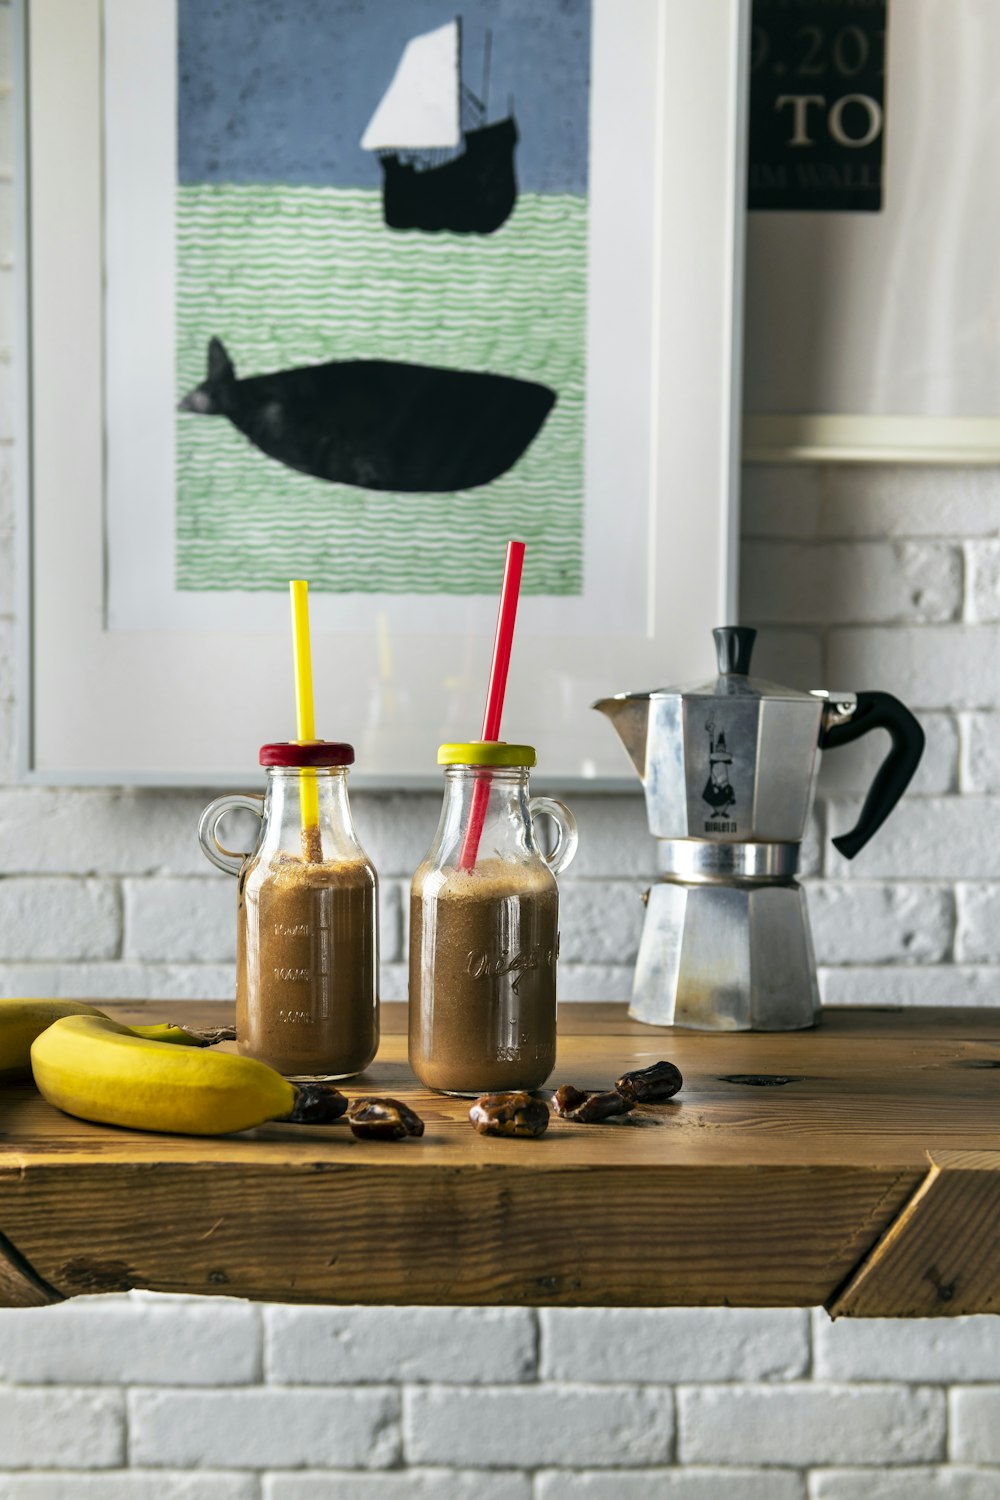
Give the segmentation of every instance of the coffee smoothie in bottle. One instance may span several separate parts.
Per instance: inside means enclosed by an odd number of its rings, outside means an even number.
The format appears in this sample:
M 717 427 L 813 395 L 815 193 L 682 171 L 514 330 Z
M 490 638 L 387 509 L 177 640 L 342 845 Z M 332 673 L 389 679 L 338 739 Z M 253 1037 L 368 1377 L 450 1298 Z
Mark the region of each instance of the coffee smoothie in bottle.
M 262 809 L 257 799 L 221 798 L 208 809 L 202 820 L 202 845 L 213 862 L 238 874 L 236 1031 L 239 1051 L 265 1062 L 287 1076 L 340 1078 L 359 1073 L 373 1060 L 378 1044 L 378 885 L 375 871 L 356 838 L 347 795 L 347 768 L 355 759 L 350 745 L 315 741 L 262 746 L 260 760 L 268 769 L 268 786 Z M 263 820 L 257 848 L 247 857 L 231 856 L 219 845 L 214 831 L 220 817 L 234 806 L 250 806 Z
M 571 860 L 577 843 L 575 822 L 560 802 L 528 796 L 528 773 L 536 758 L 532 747 L 485 742 L 441 746 L 438 759 L 446 768 L 446 790 L 440 825 L 432 847 L 413 877 L 411 892 L 409 1010 L 409 1059 L 414 1072 L 425 1085 L 441 1092 L 464 1095 L 541 1087 L 554 1067 L 556 1040 L 556 966 L 558 954 L 558 892 L 555 874 Z M 552 855 L 542 856 L 534 840 L 531 815 L 547 814 L 556 822 L 560 837 Z

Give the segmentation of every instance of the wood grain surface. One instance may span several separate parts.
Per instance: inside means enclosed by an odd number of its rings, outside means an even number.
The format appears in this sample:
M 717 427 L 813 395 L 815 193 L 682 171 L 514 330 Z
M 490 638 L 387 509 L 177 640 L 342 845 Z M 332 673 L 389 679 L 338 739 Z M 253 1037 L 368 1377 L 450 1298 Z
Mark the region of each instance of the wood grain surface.
M 571 1125 L 555 1118 L 540 1141 L 485 1139 L 467 1123 L 468 1102 L 433 1094 L 419 1086 L 406 1064 L 405 1006 L 384 1006 L 382 1046 L 375 1064 L 345 1091 L 391 1093 L 406 1100 L 426 1121 L 425 1137 L 394 1143 L 358 1142 L 342 1122 L 326 1127 L 274 1125 L 226 1139 L 173 1137 L 92 1125 L 58 1114 L 26 1083 L 0 1090 L 0 1235 L 0 1302 L 17 1305 L 19 1275 L 44 1298 L 131 1287 L 312 1302 L 616 1305 L 829 1305 L 836 1314 L 945 1315 L 1000 1307 L 1000 1256 L 996 1241 L 1000 1152 L 1000 1010 L 829 1011 L 815 1032 L 703 1034 L 648 1027 L 628 1020 L 624 1005 L 562 1005 L 559 1058 L 551 1083 L 605 1088 L 624 1070 L 668 1057 L 686 1078 L 678 1098 L 604 1125 Z M 220 1025 L 231 1017 L 225 1004 L 107 1005 L 118 1018 Z
M 993 1151 L 946 1151 L 934 1151 L 928 1175 L 839 1295 L 830 1304 L 831 1315 L 921 1317 L 1000 1311 L 1000 1153 Z

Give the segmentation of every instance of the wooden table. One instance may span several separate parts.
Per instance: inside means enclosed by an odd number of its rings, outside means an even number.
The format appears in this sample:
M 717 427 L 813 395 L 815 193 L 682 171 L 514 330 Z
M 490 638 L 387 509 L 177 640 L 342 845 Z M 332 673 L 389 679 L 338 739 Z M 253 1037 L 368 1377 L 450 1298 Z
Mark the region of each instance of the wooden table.
M 147 1134 L 85 1124 L 51 1110 L 28 1083 L 0 1090 L 0 1304 L 40 1305 L 78 1294 L 132 1288 L 330 1303 L 825 1306 L 835 1315 L 917 1316 L 1000 1311 L 1000 1010 L 829 1011 L 817 1032 L 785 1034 L 706 1034 L 650 1028 L 628 1020 L 623 1005 L 561 1006 L 559 1062 L 552 1082 L 605 1088 L 621 1071 L 666 1057 L 680 1065 L 686 1084 L 674 1103 L 644 1107 L 617 1123 L 576 1127 L 555 1119 L 541 1140 L 480 1138 L 467 1123 L 467 1103 L 423 1091 L 407 1068 L 404 1006 L 384 1006 L 382 1046 L 376 1064 L 346 1091 L 391 1093 L 409 1101 L 426 1120 L 426 1136 L 393 1144 L 356 1141 L 342 1122 L 328 1127 L 271 1126 L 236 1137 L 209 1139 Z M 228 1017 L 223 1005 L 108 1005 L 120 1019 L 184 1018 L 194 1024 L 219 1024 Z

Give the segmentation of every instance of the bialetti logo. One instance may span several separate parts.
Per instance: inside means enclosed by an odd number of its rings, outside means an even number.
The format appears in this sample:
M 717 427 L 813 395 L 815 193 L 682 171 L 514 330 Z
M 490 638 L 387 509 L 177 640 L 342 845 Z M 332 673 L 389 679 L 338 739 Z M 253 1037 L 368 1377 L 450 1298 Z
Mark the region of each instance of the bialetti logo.
M 736 804 L 736 793 L 730 781 L 730 768 L 732 764 L 732 757 L 727 746 L 724 728 L 720 727 L 717 732 L 714 718 L 710 718 L 705 725 L 709 740 L 709 750 L 708 757 L 709 771 L 702 799 L 712 807 L 712 815 L 704 824 L 704 831 L 714 834 L 738 832 L 738 826 L 730 811 Z

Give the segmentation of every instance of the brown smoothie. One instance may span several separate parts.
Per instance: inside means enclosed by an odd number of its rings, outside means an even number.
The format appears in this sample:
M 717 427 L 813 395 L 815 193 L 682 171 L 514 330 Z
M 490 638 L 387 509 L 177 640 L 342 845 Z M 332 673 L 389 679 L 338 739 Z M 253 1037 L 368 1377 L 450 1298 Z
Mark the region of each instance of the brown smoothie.
M 363 1070 L 374 1057 L 379 1041 L 376 936 L 377 877 L 366 860 L 311 862 L 285 853 L 267 864 L 252 866 L 240 882 L 237 930 L 237 1037 L 239 1052 L 262 1060 L 286 1075 L 346 1077 Z
M 558 951 L 558 893 L 555 878 L 543 864 L 515 865 L 499 860 L 482 860 L 470 871 L 421 865 L 413 878 L 411 900 L 409 1008 L 409 1055 L 411 1067 L 424 1084 L 439 1091 L 466 1095 L 539 1088 L 553 1071 L 556 1042 L 556 962 Z

